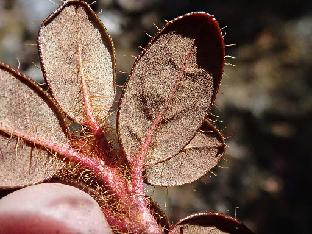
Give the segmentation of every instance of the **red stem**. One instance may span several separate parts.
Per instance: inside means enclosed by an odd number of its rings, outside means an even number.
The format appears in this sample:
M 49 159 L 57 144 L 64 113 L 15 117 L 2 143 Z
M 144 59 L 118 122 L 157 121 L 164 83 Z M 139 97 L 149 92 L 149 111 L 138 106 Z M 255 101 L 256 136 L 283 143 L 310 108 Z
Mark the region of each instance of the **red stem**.
M 102 210 L 110 225 L 125 233 L 131 231 L 131 233 L 151 233 L 160 234 L 162 232 L 155 219 L 151 214 L 146 200 L 144 194 L 140 196 L 131 196 L 131 193 L 128 188 L 126 180 L 114 167 L 104 167 L 99 160 L 91 159 L 82 154 L 81 154 L 66 144 L 61 145 L 49 142 L 46 140 L 30 136 L 17 130 L 9 132 L 5 127 L 1 126 L 1 131 L 16 137 L 21 138 L 27 142 L 40 146 L 51 152 L 57 153 L 70 161 L 78 164 L 84 168 L 93 171 L 96 177 L 111 191 L 112 191 L 122 206 L 129 208 L 128 216 L 121 220 L 115 217 L 113 213 L 107 209 Z
M 8 134 L 16 137 L 21 138 L 27 142 L 40 146 L 44 148 L 49 151 L 56 153 L 62 156 L 70 161 L 81 165 L 85 168 L 90 170 L 94 172 L 97 177 L 104 185 L 108 187 L 115 192 L 116 196 L 122 200 L 128 200 L 127 196 L 128 192 L 128 188 L 126 182 L 122 180 L 122 176 L 119 176 L 119 171 L 112 167 L 109 167 L 101 164 L 101 161 L 97 160 L 93 158 L 91 159 L 82 154 L 81 154 L 72 148 L 67 144 L 60 145 L 55 143 L 52 143 L 44 139 L 41 139 L 37 137 L 35 138 L 17 130 L 11 131 L 3 126 L 1 126 L 0 130 Z
M 145 233 L 162 233 L 156 221 L 147 206 L 148 205 L 145 198 L 143 180 L 142 176 L 138 176 L 133 185 L 135 196 L 132 197 L 131 202 L 131 206 L 134 206 L 130 213 L 137 214 L 138 224 L 139 224 L 137 229 L 131 228 L 131 232 Z M 83 95 L 84 109 L 86 117 L 85 123 L 91 130 L 96 140 L 99 147 L 101 147 L 103 155 L 103 159 L 106 165 L 109 165 L 109 159 L 107 156 L 108 143 L 103 132 L 94 115 L 87 83 L 83 73 L 81 51 L 80 45 L 78 49 L 78 60 L 79 68 L 78 66 L 79 75 L 81 78 Z M 108 168 L 111 170 L 103 170 L 103 167 L 98 165 L 88 158 L 75 157 L 75 156 L 67 150 L 62 154 L 71 154 L 69 155 L 64 155 L 68 157 L 73 161 L 77 160 L 80 163 L 89 168 L 90 168 L 104 179 L 107 184 L 107 181 L 114 183 L 110 188 L 121 198 L 119 199 L 130 206 L 128 197 L 122 196 L 123 192 L 129 193 L 128 187 L 123 183 L 121 181 L 123 177 L 117 179 L 115 175 L 113 167 Z M 130 228 L 122 222 L 116 222 L 119 220 L 111 220 L 111 225 L 116 226 L 120 229 Z M 137 167 L 133 167 L 139 170 L 133 173 L 138 175 L 142 170 L 142 163 Z M 146 153 L 143 148 L 141 155 L 144 156 Z M 133 221 L 137 220 L 129 214 Z M 156 130 L 158 124 L 154 125 Z M 142 223 L 144 224 L 143 227 L 140 227 Z M 107 217 L 111 217 L 111 215 L 107 215 Z M 151 141 L 151 134 L 149 142 Z
M 86 122 L 95 136 L 98 135 L 99 132 L 102 132 L 102 130 L 95 117 L 93 114 L 93 109 L 91 103 L 90 96 L 87 83 L 85 78 L 84 76 L 82 64 L 81 49 L 80 45 L 79 44 L 78 51 L 78 57 L 79 55 L 78 62 L 78 66 L 79 64 L 78 71 L 78 76 L 80 76 L 81 80 L 83 96 L 83 104 L 86 117 Z
M 144 195 L 144 182 L 143 178 L 144 162 L 145 157 L 147 154 L 154 135 L 156 130 L 160 124 L 163 118 L 164 113 L 168 108 L 175 95 L 178 85 L 179 81 L 184 77 L 186 71 L 185 70 L 189 57 L 191 53 L 188 53 L 181 69 L 181 73 L 174 82 L 167 99 L 164 105 L 160 109 L 156 117 L 153 121 L 149 129 L 145 135 L 143 142 L 140 147 L 136 154 L 132 157 L 131 166 L 131 171 L 132 185 L 131 192 L 135 194 L 138 197 L 135 201 L 141 213 L 145 224 L 145 229 L 149 231 L 146 233 L 162 233 L 156 221 L 147 207 L 147 202 Z
M 149 147 L 152 142 L 152 138 L 155 132 L 162 120 L 163 116 L 165 112 L 168 108 L 172 100 L 174 99 L 175 95 L 174 95 L 178 87 L 178 83 L 184 76 L 186 72 L 185 70 L 190 53 L 188 53 L 183 63 L 183 67 L 181 68 L 182 74 L 176 78 L 171 89 L 167 99 L 163 106 L 160 109 L 156 117 L 152 122 L 152 124 L 149 129 L 145 135 L 143 142 L 140 146 L 139 150 L 137 152 L 134 156 L 129 158 L 133 158 L 132 162 L 132 177 L 133 191 L 137 194 L 143 194 L 144 192 L 143 178 L 142 175 L 144 167 L 144 159 L 149 149 Z

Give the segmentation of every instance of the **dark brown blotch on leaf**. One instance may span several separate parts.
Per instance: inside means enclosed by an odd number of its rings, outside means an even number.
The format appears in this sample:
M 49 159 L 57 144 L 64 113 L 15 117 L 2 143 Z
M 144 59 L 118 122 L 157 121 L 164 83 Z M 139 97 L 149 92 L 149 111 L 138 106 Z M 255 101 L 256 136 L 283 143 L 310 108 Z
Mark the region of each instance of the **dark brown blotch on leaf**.
M 220 84 L 222 77 L 224 66 L 225 47 L 223 38 L 221 30 L 217 21 L 212 14 L 210 15 L 204 12 L 196 12 L 187 14 L 176 19 L 182 18 L 184 20 L 176 20 L 174 24 L 170 24 L 164 29 L 163 34 L 172 30 L 178 31 L 183 36 L 188 37 L 192 37 L 192 35 L 197 34 L 196 40 L 195 42 L 198 47 L 196 61 L 199 67 L 207 71 L 213 78 L 214 86 L 213 95 L 212 99 L 215 100 Z

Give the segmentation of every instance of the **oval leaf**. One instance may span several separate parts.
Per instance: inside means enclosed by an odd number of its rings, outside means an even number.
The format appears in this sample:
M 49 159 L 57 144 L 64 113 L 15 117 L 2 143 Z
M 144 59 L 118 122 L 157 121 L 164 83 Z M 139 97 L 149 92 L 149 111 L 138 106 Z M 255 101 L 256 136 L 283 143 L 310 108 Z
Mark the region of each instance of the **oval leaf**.
M 214 17 L 205 13 L 191 13 L 170 21 L 152 40 L 136 61 L 132 69 L 120 106 L 118 117 L 118 124 L 119 134 L 124 149 L 130 161 L 137 152 L 144 147 L 148 149 L 145 158 L 145 165 L 151 165 L 170 158 L 180 152 L 194 136 L 201 125 L 211 105 L 218 88 L 223 68 L 224 46 L 219 26 Z M 148 142 L 147 137 L 153 138 Z
M 79 123 L 93 125 L 97 128 L 104 123 L 114 99 L 115 95 L 114 79 L 115 75 L 115 54 L 111 38 L 107 33 L 105 28 L 95 14 L 85 2 L 81 1 L 66 1 L 57 11 L 44 21 L 39 33 L 38 43 L 44 76 L 50 88 L 53 95 L 65 112 Z
M 224 139 L 218 130 L 209 123 L 205 121 L 199 132 L 194 137 L 187 146 L 185 146 L 183 150 L 176 155 L 169 159 L 146 168 L 146 178 L 147 182 L 153 185 L 170 186 L 174 186 L 192 182 L 198 179 L 204 175 L 217 165 L 223 154 L 225 149 Z
M 169 233 L 170 234 L 253 234 L 253 232 L 249 230 L 246 226 L 238 221 L 238 220 L 226 215 L 218 213 L 212 213 L 201 213 L 192 215 L 185 218 L 179 221 Z
M 39 148 L 43 141 L 52 144 L 61 144 L 67 141 L 65 135 L 58 119 L 55 114 L 57 110 L 54 104 L 35 83 L 7 66 L 0 63 L 0 83 L 2 88 L 0 95 L 0 187 L 18 187 L 39 182 L 51 177 L 62 166 L 61 162 L 55 159 L 46 151 L 35 147 L 36 144 Z M 23 141 L 27 141 L 27 144 Z

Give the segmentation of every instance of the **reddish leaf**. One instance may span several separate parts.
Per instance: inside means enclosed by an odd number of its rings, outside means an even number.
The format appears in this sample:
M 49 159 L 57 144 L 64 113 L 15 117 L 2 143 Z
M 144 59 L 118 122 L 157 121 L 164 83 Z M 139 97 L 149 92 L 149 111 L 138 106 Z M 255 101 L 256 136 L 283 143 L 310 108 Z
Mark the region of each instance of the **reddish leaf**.
M 115 54 L 112 41 L 106 30 L 96 15 L 84 1 L 67 1 L 58 10 L 44 21 L 39 33 L 38 43 L 44 76 L 49 85 L 53 95 L 64 110 L 71 117 L 80 123 L 89 125 L 96 130 L 104 123 L 114 99 L 115 95 L 114 79 L 115 75 Z
M 130 161 L 134 160 L 133 157 L 140 151 L 148 151 L 145 155 L 145 165 L 149 166 L 166 160 L 179 153 L 193 138 L 202 123 L 217 92 L 223 68 L 224 46 L 219 26 L 213 17 L 205 13 L 191 13 L 170 21 L 152 40 L 136 61 L 132 69 L 120 106 L 118 121 L 119 134 L 124 149 Z
M 146 168 L 146 174 L 147 182 L 154 185 L 171 186 L 180 185 L 192 182 L 198 179 L 209 171 L 218 164 L 219 161 L 224 152 L 225 146 L 224 139 L 217 129 L 213 127 L 210 123 L 204 121 L 204 123 L 200 130 L 183 150 L 176 155 L 169 159 Z
M 179 221 L 168 234 L 229 234 L 252 234 L 253 232 L 249 230 L 246 226 L 238 221 L 238 220 L 226 215 L 217 213 L 207 213 L 201 213 L 192 215 L 185 218 Z
M 0 81 L 2 89 L 0 95 L 0 187 L 17 187 L 40 182 L 52 176 L 61 167 L 62 163 L 55 159 L 47 152 L 38 147 L 47 147 L 54 144 L 60 145 L 66 142 L 66 138 L 60 125 L 60 120 L 56 117 L 55 113 L 61 116 L 52 100 L 33 82 L 7 66 L 0 63 Z

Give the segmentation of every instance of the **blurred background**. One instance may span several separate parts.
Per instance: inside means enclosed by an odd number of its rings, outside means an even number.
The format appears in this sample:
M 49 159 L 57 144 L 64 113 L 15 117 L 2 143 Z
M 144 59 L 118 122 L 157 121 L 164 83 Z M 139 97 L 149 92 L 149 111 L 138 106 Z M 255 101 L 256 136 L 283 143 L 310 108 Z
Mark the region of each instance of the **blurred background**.
M 311 156 L 312 148 L 312 54 L 312 0 L 274 0 L 256 0 L 252 1 L 242 0 L 128 0 L 90 0 L 91 7 L 98 13 L 114 40 L 117 52 L 118 75 L 118 84 L 123 84 L 131 67 L 135 57 L 139 52 L 139 46 L 145 46 L 150 38 L 146 34 L 154 35 L 157 30 L 155 26 L 162 27 L 164 22 L 182 14 L 193 11 L 205 11 L 215 16 L 223 29 L 226 44 L 236 46 L 228 46 L 226 54 L 237 58 L 228 58 L 217 102 L 211 118 L 223 132 L 227 139 L 228 148 L 226 154 L 219 167 L 195 183 L 175 188 L 161 188 L 147 187 L 148 192 L 158 201 L 173 222 L 192 213 L 206 210 L 222 212 L 237 217 L 257 233 L 283 233 L 312 234 L 312 191 L 312 160 Z M 0 0 L 0 61 L 4 62 L 18 68 L 36 80 L 42 82 L 36 47 L 36 39 L 41 21 L 60 4 L 61 0 Z

